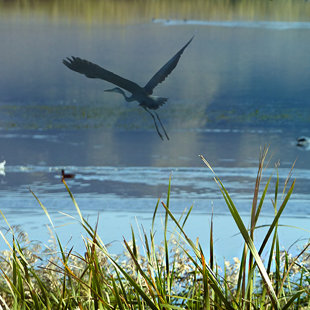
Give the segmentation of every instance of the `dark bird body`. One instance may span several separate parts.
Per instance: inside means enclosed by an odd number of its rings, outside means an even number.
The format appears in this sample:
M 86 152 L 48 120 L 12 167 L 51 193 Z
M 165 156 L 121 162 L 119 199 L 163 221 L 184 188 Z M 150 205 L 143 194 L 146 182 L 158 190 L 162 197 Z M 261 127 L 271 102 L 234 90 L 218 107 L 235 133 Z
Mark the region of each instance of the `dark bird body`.
M 310 146 L 310 137 L 302 136 L 298 138 L 297 141 L 297 146 L 302 147 Z
M 64 169 L 61 170 L 62 180 L 67 179 L 71 179 L 75 177 L 75 174 L 73 174 L 65 173 Z
M 168 140 L 169 138 L 163 125 L 157 113 L 149 110 L 156 110 L 166 102 L 168 98 L 156 96 L 152 96 L 154 88 L 160 83 L 163 82 L 166 78 L 174 69 L 177 65 L 180 58 L 185 49 L 191 42 L 193 38 L 193 36 L 183 48 L 178 51 L 149 81 L 143 88 L 134 82 L 124 78 L 93 63 L 78 57 L 73 57 L 63 60 L 63 63 L 70 69 L 84 75 L 89 78 L 99 78 L 118 86 L 118 87 L 104 91 L 115 92 L 122 94 L 127 102 L 137 101 L 142 108 L 143 108 L 152 116 L 157 132 L 161 139 L 164 139 L 158 128 L 155 116 L 159 122 Z M 124 90 L 130 92 L 132 96 L 127 96 Z

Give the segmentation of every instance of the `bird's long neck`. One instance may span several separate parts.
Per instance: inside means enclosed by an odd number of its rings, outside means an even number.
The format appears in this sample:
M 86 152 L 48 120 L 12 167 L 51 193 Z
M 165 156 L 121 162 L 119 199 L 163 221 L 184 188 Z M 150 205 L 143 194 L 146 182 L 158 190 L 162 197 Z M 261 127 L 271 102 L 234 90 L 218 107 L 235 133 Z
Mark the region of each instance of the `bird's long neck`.
M 124 98 L 127 102 L 132 101 L 131 97 L 127 96 L 125 92 L 121 89 L 120 88 L 116 88 L 117 92 L 122 95 L 123 95 Z

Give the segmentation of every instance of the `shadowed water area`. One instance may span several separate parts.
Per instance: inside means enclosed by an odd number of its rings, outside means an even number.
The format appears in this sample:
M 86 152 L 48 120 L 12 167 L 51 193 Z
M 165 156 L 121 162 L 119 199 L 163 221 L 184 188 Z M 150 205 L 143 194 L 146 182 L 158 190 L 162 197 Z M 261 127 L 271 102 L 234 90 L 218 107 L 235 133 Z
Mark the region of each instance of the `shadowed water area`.
M 178 214 L 193 205 L 193 219 L 186 229 L 196 237 L 200 229 L 209 230 L 209 215 L 213 210 L 218 219 L 219 235 L 231 236 L 235 230 L 227 231 L 228 210 L 211 173 L 197 155 L 204 155 L 227 187 L 241 214 L 249 215 L 257 170 L 260 146 L 270 145 L 272 157 L 269 168 L 264 171 L 266 178 L 275 172 L 273 165 L 280 161 L 279 175 L 281 189 L 293 163 L 297 160 L 292 175 L 297 181 L 293 195 L 284 213 L 290 224 L 306 228 L 310 213 L 310 150 L 296 146 L 296 137 L 310 135 L 310 57 L 310 4 L 306 1 L 242 1 L 86 1 L 0 1 L 0 161 L 6 160 L 6 168 L 0 176 L 0 208 L 11 224 L 19 224 L 41 240 L 47 219 L 28 189 L 33 190 L 61 225 L 69 220 L 57 214 L 58 210 L 75 215 L 74 207 L 62 183 L 60 174 L 61 168 L 77 176 L 67 182 L 84 213 L 95 218 L 98 212 L 105 223 L 103 231 L 110 231 L 104 241 L 119 240 L 136 216 L 147 223 L 160 196 L 165 199 L 170 175 L 172 176 L 171 209 Z M 136 102 L 127 103 L 119 94 L 103 92 L 113 85 L 101 80 L 91 79 L 70 70 L 61 63 L 67 56 L 77 56 L 94 62 L 109 70 L 144 86 L 158 69 L 168 61 L 194 34 L 194 39 L 184 52 L 176 68 L 163 83 L 156 88 L 153 94 L 170 98 L 158 111 L 170 137 L 170 141 L 161 141 L 156 133 L 152 119 Z M 263 211 L 266 220 L 275 213 L 271 201 L 274 194 L 270 189 Z M 291 242 L 306 235 L 295 230 Z M 65 239 L 74 229 L 70 226 L 62 232 Z

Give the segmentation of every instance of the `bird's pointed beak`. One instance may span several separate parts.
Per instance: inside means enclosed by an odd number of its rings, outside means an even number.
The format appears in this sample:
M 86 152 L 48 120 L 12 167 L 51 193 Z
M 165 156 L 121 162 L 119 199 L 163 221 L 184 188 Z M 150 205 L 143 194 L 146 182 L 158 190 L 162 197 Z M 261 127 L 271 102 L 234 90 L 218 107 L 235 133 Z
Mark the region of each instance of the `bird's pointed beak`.
M 113 89 L 108 89 L 104 90 L 104 92 L 113 92 L 115 90 Z

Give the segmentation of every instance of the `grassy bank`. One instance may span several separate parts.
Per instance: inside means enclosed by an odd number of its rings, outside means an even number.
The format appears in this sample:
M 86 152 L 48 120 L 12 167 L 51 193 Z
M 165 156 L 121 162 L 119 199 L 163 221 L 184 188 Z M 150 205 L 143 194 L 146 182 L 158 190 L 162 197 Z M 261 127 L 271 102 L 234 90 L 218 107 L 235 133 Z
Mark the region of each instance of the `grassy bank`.
M 209 248 L 203 250 L 198 240 L 194 241 L 189 238 L 184 227 L 192 209 L 176 219 L 169 209 L 170 183 L 169 181 L 167 201 L 158 200 L 154 211 L 152 224 L 148 231 L 141 230 L 139 239 L 132 228 L 132 240 L 124 240 L 125 253 L 118 256 L 111 254 L 97 233 L 97 224 L 93 228 L 83 216 L 67 184 L 63 182 L 79 215 L 79 220 L 85 231 L 85 253 L 77 253 L 61 244 L 53 226 L 53 222 L 46 209 L 34 193 L 32 193 L 50 220 L 51 234 L 51 244 L 43 249 L 39 245 L 29 241 L 26 234 L 15 230 L 7 223 L 11 234 L 0 233 L 10 250 L 1 253 L 0 268 L 0 309 L 165 309 L 307 309 L 310 301 L 310 263 L 309 242 L 294 258 L 288 251 L 280 251 L 280 241 L 278 237 L 278 221 L 294 189 L 295 180 L 290 180 L 290 174 L 284 184 L 280 184 L 276 166 L 274 176 L 269 177 L 263 187 L 261 182 L 266 160 L 267 150 L 263 150 L 260 157 L 251 211 L 251 220 L 249 226 L 245 224 L 225 187 L 205 158 L 201 156 L 202 160 L 211 171 L 222 195 L 244 241 L 242 256 L 219 266 L 215 260 L 213 225 L 211 219 Z M 275 215 L 262 243 L 257 245 L 254 239 L 254 231 L 259 228 L 257 223 L 272 177 L 276 180 L 272 202 L 274 207 Z M 165 209 L 163 232 L 155 231 L 154 226 L 159 208 Z M 163 235 L 162 244 L 155 244 L 154 236 L 159 233 Z M 176 228 L 172 231 L 168 230 L 168 222 L 172 222 Z M 138 247 L 140 236 L 143 241 Z

